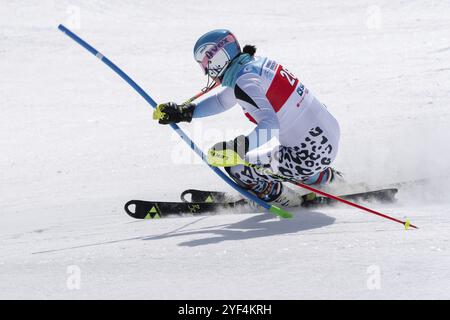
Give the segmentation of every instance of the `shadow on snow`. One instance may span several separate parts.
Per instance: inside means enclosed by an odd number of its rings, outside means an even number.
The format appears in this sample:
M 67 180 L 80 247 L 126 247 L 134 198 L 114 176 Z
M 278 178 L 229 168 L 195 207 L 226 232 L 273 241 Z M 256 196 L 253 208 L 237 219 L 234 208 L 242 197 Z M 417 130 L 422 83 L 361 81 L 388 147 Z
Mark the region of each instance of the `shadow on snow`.
M 302 211 L 296 213 L 292 219 L 284 219 L 280 220 L 271 214 L 259 214 L 235 223 L 207 227 L 197 230 L 180 231 L 187 227 L 207 218 L 208 216 L 190 222 L 167 233 L 156 236 L 140 236 L 122 239 L 92 243 L 56 249 L 34 252 L 31 254 L 41 254 L 52 253 L 76 249 L 140 240 L 158 240 L 175 237 L 192 236 L 210 234 L 214 235 L 206 238 L 191 240 L 179 243 L 178 245 L 192 247 L 204 245 L 215 244 L 226 241 L 242 240 L 288 234 L 292 234 L 303 231 L 320 228 L 334 223 L 335 219 L 319 212 L 306 211 Z
M 178 231 L 180 228 L 174 231 L 161 235 L 144 238 L 142 240 L 159 240 L 167 238 L 178 237 L 212 234 L 211 237 L 186 241 L 178 244 L 180 246 L 187 246 L 192 247 L 204 245 L 215 244 L 226 241 L 243 240 L 287 234 L 291 234 L 299 232 L 323 227 L 334 223 L 335 219 L 322 213 L 309 211 L 303 211 L 295 214 L 292 219 L 285 219 L 279 220 L 271 214 L 264 214 L 256 215 L 238 222 L 225 225 L 204 228 L 198 230 Z

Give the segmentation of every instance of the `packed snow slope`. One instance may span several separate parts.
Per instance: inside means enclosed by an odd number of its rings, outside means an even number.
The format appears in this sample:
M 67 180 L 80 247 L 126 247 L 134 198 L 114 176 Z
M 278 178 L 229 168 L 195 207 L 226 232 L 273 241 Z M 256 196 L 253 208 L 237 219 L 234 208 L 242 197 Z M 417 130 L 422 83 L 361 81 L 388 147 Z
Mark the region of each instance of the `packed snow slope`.
M 249 1 L 132 1 L 0 1 L 0 298 L 65 299 L 97 298 L 178 299 L 232 298 L 315 299 L 446 299 L 450 298 L 450 198 L 449 194 L 450 82 L 450 3 L 446 1 Z M 61 22 L 87 40 L 133 77 L 157 101 L 181 102 L 198 92 L 206 82 L 192 57 L 192 46 L 200 35 L 214 28 L 230 28 L 243 44 L 256 44 L 259 54 L 269 56 L 286 66 L 331 110 L 342 126 L 341 146 L 335 167 L 344 172 L 349 183 L 365 182 L 369 187 L 426 178 L 431 179 L 400 188 L 397 203 L 388 205 L 366 204 L 401 219 L 408 218 L 421 229 L 405 231 L 401 225 L 345 206 L 316 210 L 295 210 L 295 219 L 282 221 L 266 213 L 173 218 L 150 221 L 134 221 L 123 212 L 123 204 L 130 199 L 155 199 L 176 200 L 184 187 L 232 191 L 229 187 L 210 171 L 170 129 L 153 122 L 151 108 L 123 80 L 56 28 Z M 182 125 L 202 148 L 252 129 L 238 106 L 222 115 Z

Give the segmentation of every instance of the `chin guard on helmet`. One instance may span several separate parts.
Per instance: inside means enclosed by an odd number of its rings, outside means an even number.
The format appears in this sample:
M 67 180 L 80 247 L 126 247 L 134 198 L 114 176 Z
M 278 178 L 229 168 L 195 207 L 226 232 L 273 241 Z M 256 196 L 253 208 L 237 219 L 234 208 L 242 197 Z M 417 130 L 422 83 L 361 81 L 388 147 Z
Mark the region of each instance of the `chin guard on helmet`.
M 212 78 L 208 73 L 207 82 L 206 86 L 201 89 L 202 92 L 206 93 L 211 90 L 217 86 L 221 84 L 221 82 L 219 78 Z

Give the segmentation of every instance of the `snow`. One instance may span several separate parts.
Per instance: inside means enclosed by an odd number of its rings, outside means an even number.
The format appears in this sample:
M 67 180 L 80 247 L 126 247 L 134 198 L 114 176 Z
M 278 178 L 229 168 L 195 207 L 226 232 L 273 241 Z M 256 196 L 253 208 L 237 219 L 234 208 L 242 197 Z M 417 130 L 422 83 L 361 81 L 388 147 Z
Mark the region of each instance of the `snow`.
M 0 103 L 3 111 L 0 120 L 0 299 L 119 299 L 450 299 L 450 211 L 449 182 L 450 92 L 450 3 L 442 1 L 304 1 L 209 1 L 207 7 L 203 1 L 131 1 L 112 3 L 108 1 L 0 1 Z M 130 199 L 177 199 L 180 191 L 189 187 L 231 191 L 229 187 L 202 164 L 168 127 L 161 127 L 151 119 L 151 109 L 124 81 L 56 28 L 59 22 L 68 26 L 121 67 L 157 101 L 183 101 L 197 92 L 206 83 L 192 57 L 192 46 L 198 36 L 213 28 L 227 27 L 244 43 L 256 44 L 259 53 L 274 58 L 285 65 L 335 114 L 341 124 L 342 139 L 336 167 L 344 172 L 349 182 L 365 182 L 372 186 L 431 177 L 431 181 L 400 189 L 397 203 L 386 205 L 369 203 L 370 207 L 402 219 L 408 218 L 421 229 L 405 231 L 399 224 L 344 206 L 309 211 L 297 209 L 294 220 L 280 220 L 268 214 L 234 214 L 141 221 L 132 220 L 123 212 L 123 204 Z M 222 115 L 181 126 L 204 148 L 223 139 L 233 138 L 252 127 L 237 107 Z

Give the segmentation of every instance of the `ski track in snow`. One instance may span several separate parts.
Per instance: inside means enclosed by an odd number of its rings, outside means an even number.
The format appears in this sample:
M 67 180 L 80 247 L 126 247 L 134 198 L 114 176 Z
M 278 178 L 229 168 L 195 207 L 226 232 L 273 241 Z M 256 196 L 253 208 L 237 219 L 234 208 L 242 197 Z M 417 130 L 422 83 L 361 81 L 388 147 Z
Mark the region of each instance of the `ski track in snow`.
M 26 0 L 0 3 L 0 25 L 0 99 L 2 110 L 0 121 L 0 299 L 28 298 L 69 299 L 121 298 L 130 299 L 300 299 L 418 299 L 450 299 L 449 206 L 450 68 L 450 4 L 440 1 L 377 1 L 321 2 L 286 1 L 274 3 L 255 1 L 211 1 L 207 9 L 200 1 L 147 2 L 133 1 L 112 4 L 108 1 L 41 1 L 35 4 Z M 123 204 L 130 199 L 176 199 L 184 188 L 231 190 L 212 172 L 167 127 L 158 126 L 151 118 L 151 110 L 133 90 L 104 65 L 56 29 L 59 22 L 71 27 L 75 21 L 81 24 L 73 30 L 121 67 L 157 101 L 182 101 L 196 93 L 205 83 L 192 57 L 191 49 L 197 37 L 210 29 L 224 27 L 233 30 L 242 44 L 255 43 L 260 54 L 272 57 L 290 69 L 335 114 L 341 124 L 342 140 L 336 165 L 351 183 L 363 182 L 372 186 L 431 177 L 429 182 L 401 188 L 397 203 L 384 205 L 374 203 L 366 205 L 401 219 L 408 218 L 421 229 L 404 231 L 402 225 L 344 206 L 311 210 L 295 210 L 294 220 L 280 220 L 268 214 L 233 214 L 134 221 L 123 212 Z M 251 128 L 238 107 L 224 114 L 183 126 L 203 149 L 222 139 L 230 139 Z M 81 270 L 79 289 L 70 289 L 71 265 Z M 379 287 L 371 287 L 373 276 L 379 272 Z M 183 163 L 173 163 L 176 155 L 182 155 Z M 202 128 L 208 135 L 199 135 Z

